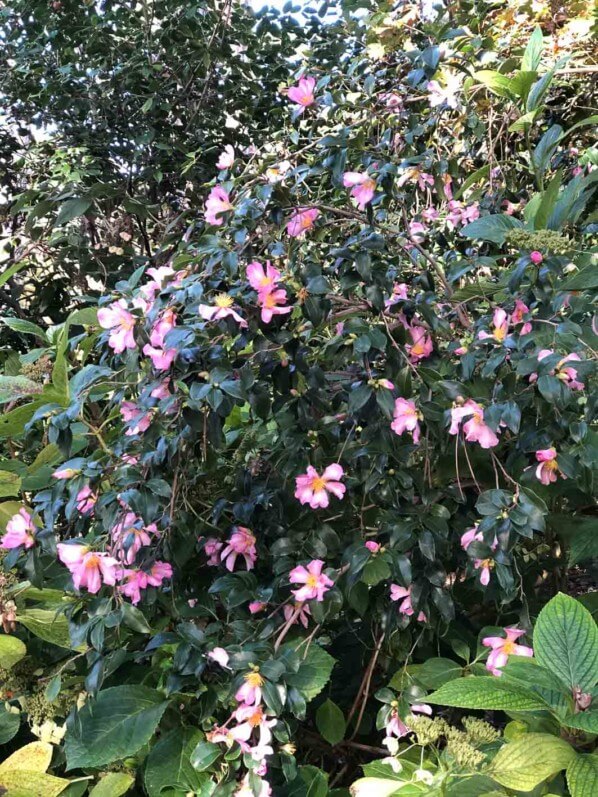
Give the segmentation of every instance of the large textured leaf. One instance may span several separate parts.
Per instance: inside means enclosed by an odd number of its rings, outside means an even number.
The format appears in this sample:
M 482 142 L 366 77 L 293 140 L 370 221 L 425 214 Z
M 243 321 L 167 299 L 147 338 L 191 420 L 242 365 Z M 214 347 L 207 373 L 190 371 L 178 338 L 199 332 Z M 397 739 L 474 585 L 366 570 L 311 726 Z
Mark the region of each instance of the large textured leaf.
M 60 778 L 40 772 L 14 769 L 10 770 L 1 769 L 0 774 L 0 788 L 7 791 L 0 791 L 8 797 L 57 797 L 69 784 L 68 780 Z
M 97 699 L 88 703 L 82 708 L 67 735 L 65 749 L 68 769 L 87 767 L 99 767 L 134 754 L 150 740 L 168 704 L 160 692 L 138 685 L 123 685 L 105 690 L 99 693 Z
M 16 473 L 0 470 L 0 497 L 18 496 L 21 485 L 21 478 Z
M 566 774 L 568 787 L 572 797 L 595 797 L 598 793 L 598 756 L 594 755 L 585 755 L 579 754 L 569 763 Z
M 566 716 L 561 719 L 561 724 L 569 727 L 578 729 L 590 733 L 598 734 L 598 710 L 588 710 L 579 713 Z
M 539 664 L 550 670 L 572 689 L 578 687 L 586 692 L 591 690 L 598 680 L 598 627 L 587 609 L 574 599 L 560 593 L 543 608 L 538 617 L 533 636 L 535 656 Z
M 474 240 L 479 240 L 493 242 L 499 245 L 504 243 L 506 235 L 510 230 L 523 227 L 522 222 L 512 216 L 505 214 L 495 214 L 482 217 L 472 222 L 464 227 L 461 232 L 467 238 Z
M 118 772 L 112 772 L 104 776 L 94 787 L 91 791 L 89 797 L 121 797 L 128 792 L 134 781 L 134 777 L 126 773 Z
M 178 728 L 167 735 L 153 747 L 148 757 L 145 772 L 145 787 L 149 797 L 159 797 L 163 790 L 167 788 L 177 788 L 184 792 L 193 791 L 200 791 L 202 784 L 210 777 L 196 771 L 191 764 L 190 758 L 193 751 L 204 735 L 199 730 Z
M 0 637 L 0 662 L 3 669 L 10 669 L 26 655 L 27 651 L 25 644 L 21 640 L 16 637 L 2 634 Z
M 24 319 L 7 317 L 3 317 L 1 320 L 5 325 L 14 331 L 24 334 L 32 335 L 42 340 L 46 343 L 49 342 L 46 333 L 42 328 L 30 321 Z
M 36 636 L 50 643 L 65 648 L 70 649 L 85 650 L 84 646 L 73 648 L 70 637 L 68 622 L 64 614 L 57 614 L 54 610 L 31 608 L 18 611 L 17 617 L 17 621 L 23 625 L 32 633 Z
M 0 775 L 4 774 L 5 771 L 20 770 L 43 773 L 48 769 L 52 758 L 53 748 L 49 743 L 43 742 L 33 742 L 12 753 L 12 754 L 0 764 Z
M 565 741 L 549 734 L 525 734 L 514 742 L 504 745 L 495 756 L 488 774 L 505 787 L 522 791 L 530 791 L 545 780 L 566 768 L 575 755 L 573 748 Z
M 503 679 L 482 676 L 456 679 L 445 684 L 436 691 L 426 698 L 426 702 L 442 705 L 452 706 L 460 708 L 510 711 L 532 711 L 547 710 L 548 706 L 537 694 L 518 683 L 507 682 Z
M 0 376 L 0 404 L 8 403 L 27 396 L 41 393 L 42 389 L 42 385 L 27 378 L 22 376 Z
M 296 687 L 307 701 L 311 700 L 320 693 L 328 681 L 336 660 L 320 647 L 312 644 L 306 657 L 302 662 L 297 672 L 287 677 L 289 685 Z

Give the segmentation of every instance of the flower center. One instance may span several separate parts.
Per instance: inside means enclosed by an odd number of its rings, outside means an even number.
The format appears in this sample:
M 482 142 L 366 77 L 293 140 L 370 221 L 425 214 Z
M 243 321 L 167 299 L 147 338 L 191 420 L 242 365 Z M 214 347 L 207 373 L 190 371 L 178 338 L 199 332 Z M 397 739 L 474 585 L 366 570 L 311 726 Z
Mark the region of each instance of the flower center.
M 88 569 L 96 568 L 97 567 L 99 562 L 99 558 L 97 555 L 93 554 L 89 556 L 85 562 L 85 568 Z
M 311 574 L 307 577 L 306 582 L 305 582 L 308 587 L 312 588 L 316 588 L 318 584 L 318 579 L 316 575 Z
M 315 477 L 312 482 L 311 487 L 314 492 L 318 492 L 324 489 L 326 484 L 325 480 L 321 477 Z
M 486 559 L 481 561 L 481 566 L 482 568 L 493 569 L 495 565 L 495 563 L 493 559 Z
M 514 641 L 507 639 L 503 645 L 502 652 L 508 655 L 511 655 L 515 653 L 516 644 Z
M 557 461 L 556 459 L 552 459 L 543 463 L 543 467 L 549 471 L 556 471 L 558 467 Z
M 414 344 L 413 344 L 411 348 L 411 353 L 413 354 L 420 355 L 424 353 L 424 347 L 423 343 L 419 342 Z
M 276 300 L 273 294 L 269 293 L 271 294 L 267 294 L 264 300 L 264 307 L 268 308 L 272 308 L 276 306 Z
M 253 727 L 259 726 L 262 721 L 263 717 L 263 711 L 260 706 L 253 715 L 248 718 L 248 723 Z
M 506 336 L 506 329 L 503 327 L 496 327 L 494 331 L 494 336 L 496 340 L 500 342 L 504 341 L 504 340 Z
M 222 308 L 228 308 L 232 307 L 233 303 L 233 298 L 225 294 L 219 294 L 215 299 L 215 306 Z
M 258 672 L 253 672 L 245 675 L 245 680 L 250 686 L 254 688 L 260 687 L 264 684 L 264 680 Z

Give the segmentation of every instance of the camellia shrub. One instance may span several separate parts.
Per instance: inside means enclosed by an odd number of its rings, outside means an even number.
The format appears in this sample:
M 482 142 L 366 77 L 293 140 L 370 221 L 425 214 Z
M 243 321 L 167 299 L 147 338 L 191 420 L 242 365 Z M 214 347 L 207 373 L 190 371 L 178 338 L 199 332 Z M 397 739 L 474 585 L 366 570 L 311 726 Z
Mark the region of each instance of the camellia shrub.
M 307 54 L 277 95 L 281 125 L 250 149 L 237 145 L 233 128 L 196 206 L 184 210 L 185 232 L 127 263 L 113 290 L 50 328 L 10 318 L 9 326 L 43 344 L 20 357 L 21 369 L 1 377 L 3 459 L 0 464 L 2 667 L 0 741 L 13 756 L 0 765 L 0 784 L 12 795 L 289 795 L 500 795 L 516 792 L 588 795 L 598 786 L 595 697 L 598 645 L 590 587 L 596 547 L 596 400 L 592 387 L 596 350 L 595 162 L 584 65 L 570 59 L 573 46 L 583 53 L 584 13 L 564 44 L 551 22 L 505 4 L 462 4 L 457 11 L 406 3 L 345 23 L 353 38 L 347 58 L 335 62 Z

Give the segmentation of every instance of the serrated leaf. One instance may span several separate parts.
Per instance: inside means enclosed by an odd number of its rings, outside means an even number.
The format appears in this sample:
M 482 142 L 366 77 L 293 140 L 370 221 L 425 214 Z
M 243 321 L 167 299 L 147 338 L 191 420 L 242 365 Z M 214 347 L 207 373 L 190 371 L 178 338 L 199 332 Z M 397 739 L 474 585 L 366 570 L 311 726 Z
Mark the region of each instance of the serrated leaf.
M 287 676 L 287 683 L 297 689 L 308 702 L 321 692 L 329 679 L 336 660 L 320 647 L 312 644 L 309 649 L 307 656 L 303 659 L 297 672 Z
M 97 768 L 134 754 L 150 740 L 168 704 L 161 693 L 139 685 L 129 684 L 110 688 L 100 692 L 95 700 L 90 700 L 79 712 L 66 737 L 65 751 L 68 769 L 91 767 Z
M 474 240 L 480 240 L 492 242 L 501 245 L 505 242 L 506 235 L 510 230 L 523 227 L 522 221 L 506 214 L 492 214 L 480 218 L 468 224 L 461 230 L 461 234 L 465 237 Z
M 343 713 L 339 707 L 331 700 L 327 699 L 318 709 L 316 713 L 316 725 L 320 733 L 329 744 L 334 745 L 338 744 L 344 737 L 346 729 L 346 721 Z
M 584 692 L 590 692 L 598 681 L 598 628 L 591 615 L 578 601 L 559 592 L 540 612 L 534 629 L 533 644 L 536 658 L 539 664 L 545 667 L 556 675 L 572 689 L 578 687 Z
M 426 688 L 434 689 L 438 689 L 446 683 L 462 676 L 463 671 L 461 666 L 455 662 L 445 658 L 439 657 L 427 659 L 417 671 L 417 680 L 421 682 Z
M 425 700 L 430 703 L 461 708 L 512 711 L 532 711 L 547 710 L 548 706 L 541 698 L 532 691 L 518 684 L 506 682 L 502 679 L 486 676 L 463 678 L 446 683 Z
M 92 205 L 92 200 L 85 198 L 74 198 L 68 200 L 62 204 L 59 212 L 54 223 L 54 226 L 61 226 L 84 214 Z
M 200 741 L 195 747 L 191 753 L 190 762 L 193 768 L 199 772 L 207 770 L 221 755 L 221 751 L 218 745 L 205 741 Z
M 158 797 L 168 788 L 177 788 L 186 791 L 199 791 L 207 776 L 198 773 L 191 763 L 191 754 L 202 739 L 203 735 L 200 730 L 189 728 L 177 728 L 160 740 L 150 751 L 145 769 L 144 780 L 145 787 L 149 797 Z
M 569 764 L 566 772 L 567 784 L 572 797 L 595 797 L 598 793 L 598 756 L 589 754 L 577 754 Z
M 582 730 L 588 733 L 598 734 L 598 710 L 589 710 L 566 716 L 561 719 L 561 724 L 568 727 Z
M 530 733 L 513 742 L 504 745 L 498 752 L 492 762 L 488 774 L 503 786 L 520 791 L 530 791 L 541 783 L 567 767 L 576 753 L 566 741 L 552 735 Z

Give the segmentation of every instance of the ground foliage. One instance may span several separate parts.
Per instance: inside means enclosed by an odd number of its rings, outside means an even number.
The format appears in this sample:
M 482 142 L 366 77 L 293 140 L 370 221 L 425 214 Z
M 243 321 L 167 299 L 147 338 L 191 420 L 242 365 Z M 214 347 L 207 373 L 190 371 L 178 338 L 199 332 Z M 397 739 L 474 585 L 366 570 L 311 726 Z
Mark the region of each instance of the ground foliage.
M 0 768 L 10 794 L 113 795 L 344 795 L 354 780 L 354 794 L 509 794 L 512 790 L 583 796 L 598 771 L 593 755 L 596 628 L 592 596 L 548 598 L 571 589 L 571 568 L 591 573 L 596 553 L 596 315 L 596 181 L 589 9 L 513 3 L 401 4 L 341 3 L 333 10 L 253 14 L 237 3 L 70 3 L 14 3 L 0 12 L 5 126 L 1 132 L 3 236 L 0 512 L 3 537 L 0 743 L 9 758 Z M 442 698 L 444 687 L 475 690 L 478 676 L 495 699 Z M 542 610 L 533 638 L 536 658 L 505 666 L 500 655 L 530 655 L 525 640 Z M 445 705 L 480 711 L 500 729 L 449 713 Z M 416 715 L 432 691 L 434 732 Z M 422 764 L 431 744 L 435 764 Z

